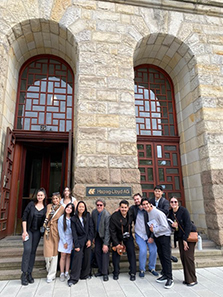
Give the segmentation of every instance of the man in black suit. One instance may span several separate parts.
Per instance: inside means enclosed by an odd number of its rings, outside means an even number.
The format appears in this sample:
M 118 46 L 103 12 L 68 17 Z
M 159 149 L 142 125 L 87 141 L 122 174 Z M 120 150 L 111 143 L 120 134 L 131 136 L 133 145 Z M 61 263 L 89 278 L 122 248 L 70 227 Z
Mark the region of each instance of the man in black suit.
M 125 246 L 129 263 L 130 264 L 129 269 L 130 280 L 135 282 L 136 268 L 136 261 L 134 241 L 133 239 L 131 227 L 131 223 L 129 211 L 129 202 L 125 200 L 121 200 L 119 204 L 119 210 L 114 212 L 111 216 L 110 221 L 110 226 L 109 228 L 110 232 L 110 236 L 113 248 L 112 255 L 112 260 L 114 269 L 113 274 L 113 279 L 117 281 L 119 277 L 120 265 L 119 267 L 120 259 L 120 251 L 123 250 L 123 246 Z
M 154 189 L 154 197 L 149 200 L 149 201 L 152 205 L 156 206 L 156 208 L 166 214 L 166 216 L 168 216 L 170 207 L 169 201 L 163 197 L 163 187 L 160 185 L 156 185 Z M 174 262 L 178 262 L 178 261 L 177 257 L 171 255 L 171 260 Z M 161 273 L 162 275 L 162 272 Z
M 103 279 L 104 281 L 108 281 L 109 259 L 109 242 L 110 238 L 109 229 L 109 222 L 110 216 L 109 212 L 105 209 L 106 203 L 104 199 L 100 198 L 96 200 L 96 207 L 97 208 L 92 211 L 92 219 L 94 227 L 95 254 L 96 260 L 98 267 L 98 271 L 95 275 L 96 277 L 101 276 L 103 275 Z

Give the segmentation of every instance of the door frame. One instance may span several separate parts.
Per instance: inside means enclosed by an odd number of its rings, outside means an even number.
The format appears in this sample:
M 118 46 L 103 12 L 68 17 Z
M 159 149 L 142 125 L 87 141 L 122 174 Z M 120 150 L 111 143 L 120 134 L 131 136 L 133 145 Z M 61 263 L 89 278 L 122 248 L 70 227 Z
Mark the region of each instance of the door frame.
M 66 151 L 65 162 L 65 179 L 67 182 L 69 181 L 68 176 L 71 172 L 71 166 L 72 162 L 67 160 L 71 160 L 72 156 L 72 145 L 73 137 L 68 135 L 72 135 L 72 131 L 68 132 L 59 132 L 37 131 L 27 131 L 14 129 L 13 132 L 16 138 L 14 153 L 14 159 L 12 171 L 12 181 L 11 179 L 12 186 L 10 190 L 10 199 L 8 215 L 7 229 L 4 236 L 16 233 L 17 227 L 17 222 L 18 212 L 21 208 L 20 203 L 21 203 L 20 198 L 23 191 L 24 179 L 26 156 L 26 150 L 25 145 L 31 143 L 41 145 L 41 143 L 46 145 L 51 143 L 67 145 Z M 71 184 L 67 184 L 65 185 L 71 187 Z

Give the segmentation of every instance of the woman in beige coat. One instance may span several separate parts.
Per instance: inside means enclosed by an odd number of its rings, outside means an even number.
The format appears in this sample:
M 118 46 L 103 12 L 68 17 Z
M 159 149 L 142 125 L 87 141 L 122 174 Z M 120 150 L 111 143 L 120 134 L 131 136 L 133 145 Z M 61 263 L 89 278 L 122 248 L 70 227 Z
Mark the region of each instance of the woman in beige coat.
M 56 275 L 57 268 L 58 254 L 58 244 L 59 240 L 58 225 L 58 220 L 63 213 L 64 211 L 64 206 L 60 204 L 61 197 L 59 192 L 57 193 L 53 193 L 52 198 L 52 204 L 47 205 L 47 209 L 46 218 L 44 222 L 44 226 L 46 229 L 44 235 L 44 254 L 46 265 L 47 273 L 48 271 L 47 278 L 47 283 L 51 282 L 55 279 Z

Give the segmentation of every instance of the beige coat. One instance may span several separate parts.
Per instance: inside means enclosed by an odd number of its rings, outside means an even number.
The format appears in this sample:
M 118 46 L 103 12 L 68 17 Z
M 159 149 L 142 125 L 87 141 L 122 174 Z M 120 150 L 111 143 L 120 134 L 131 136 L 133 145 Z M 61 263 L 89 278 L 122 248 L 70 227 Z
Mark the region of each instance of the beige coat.
M 61 205 L 56 214 L 50 221 L 48 224 L 48 227 L 50 227 L 50 232 L 47 239 L 46 232 L 45 232 L 44 236 L 44 257 L 48 257 L 57 256 L 58 254 L 58 244 L 59 240 L 58 225 L 58 220 L 60 216 L 64 213 L 64 206 Z M 46 218 L 47 218 L 51 210 L 52 204 L 48 204 L 50 205 L 47 205 L 47 209 Z

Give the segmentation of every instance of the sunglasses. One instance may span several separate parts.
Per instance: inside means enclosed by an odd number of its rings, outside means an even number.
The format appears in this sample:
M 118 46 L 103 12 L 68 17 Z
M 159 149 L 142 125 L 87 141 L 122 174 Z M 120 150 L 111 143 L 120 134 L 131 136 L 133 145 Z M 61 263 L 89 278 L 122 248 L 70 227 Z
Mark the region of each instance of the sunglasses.
M 102 207 L 104 205 L 102 204 L 97 204 L 96 206 Z
M 178 203 L 178 201 L 170 201 L 170 203 Z

